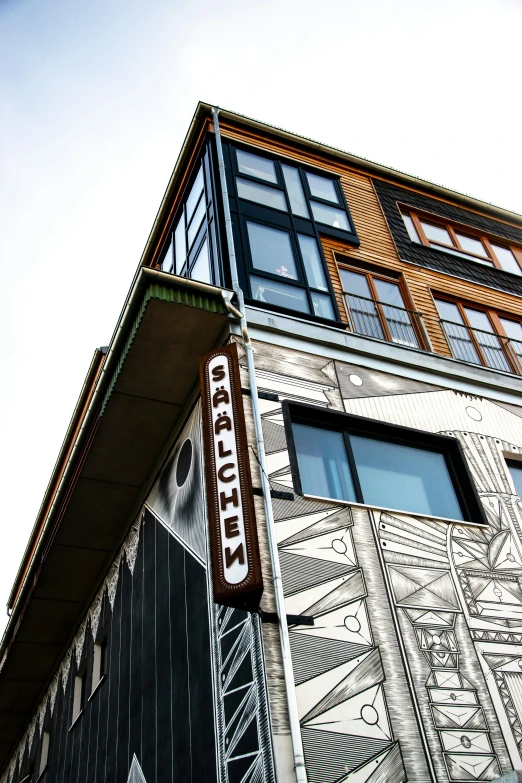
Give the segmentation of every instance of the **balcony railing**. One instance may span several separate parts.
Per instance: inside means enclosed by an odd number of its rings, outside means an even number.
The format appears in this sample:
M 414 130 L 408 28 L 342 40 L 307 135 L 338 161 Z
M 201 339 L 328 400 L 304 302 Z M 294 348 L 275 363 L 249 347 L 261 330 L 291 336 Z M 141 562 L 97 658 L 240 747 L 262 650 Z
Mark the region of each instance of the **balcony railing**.
M 453 359 L 489 367 L 496 370 L 522 375 L 522 342 L 498 334 L 477 329 L 465 325 L 427 316 L 417 311 L 383 303 L 372 299 L 344 292 L 343 294 L 350 330 L 359 334 L 413 348 L 429 351 L 433 350 L 425 322 L 435 322 L 442 331 Z
M 344 292 L 343 296 L 351 330 L 360 334 L 410 347 L 431 350 L 431 344 L 423 322 L 422 313 L 393 305 L 385 304 L 369 298 L 351 294 Z
M 522 342 L 499 335 L 497 333 L 481 330 L 464 325 L 440 319 L 440 324 L 449 347 L 454 358 L 476 364 L 481 364 L 500 371 L 522 374 Z

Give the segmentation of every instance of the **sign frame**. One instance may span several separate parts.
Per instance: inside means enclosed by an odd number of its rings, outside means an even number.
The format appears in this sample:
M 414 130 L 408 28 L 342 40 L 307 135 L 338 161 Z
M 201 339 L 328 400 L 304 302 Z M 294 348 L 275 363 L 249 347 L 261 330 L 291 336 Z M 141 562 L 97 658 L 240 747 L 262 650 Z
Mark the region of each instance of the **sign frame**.
M 258 608 L 263 589 L 263 583 L 256 522 L 237 346 L 234 341 L 200 357 L 200 376 L 207 507 L 214 602 L 255 612 Z

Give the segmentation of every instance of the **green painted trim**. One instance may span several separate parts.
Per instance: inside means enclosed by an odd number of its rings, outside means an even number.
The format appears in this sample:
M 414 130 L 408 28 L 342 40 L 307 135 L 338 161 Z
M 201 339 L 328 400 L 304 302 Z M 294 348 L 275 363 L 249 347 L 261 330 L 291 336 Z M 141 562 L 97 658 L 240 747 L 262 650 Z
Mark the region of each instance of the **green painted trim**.
M 122 350 L 101 406 L 100 417 L 104 414 L 108 402 L 128 354 L 148 305 L 151 299 L 157 299 L 179 305 L 191 307 L 210 313 L 218 315 L 227 315 L 227 310 L 221 297 L 204 294 L 199 294 L 192 290 L 181 287 L 168 287 L 157 284 L 151 284 L 146 291 L 136 316 L 131 327 L 129 335 Z

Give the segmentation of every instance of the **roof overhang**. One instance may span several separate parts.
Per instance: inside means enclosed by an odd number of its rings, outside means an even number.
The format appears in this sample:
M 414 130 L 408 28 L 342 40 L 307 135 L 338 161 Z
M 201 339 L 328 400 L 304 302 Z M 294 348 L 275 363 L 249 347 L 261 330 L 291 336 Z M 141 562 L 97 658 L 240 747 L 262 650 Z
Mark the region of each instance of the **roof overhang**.
M 138 271 L 112 341 L 65 462 L 59 468 L 59 477 L 40 527 L 35 529 L 18 581 L 12 614 L 0 648 L 0 769 L 5 765 L 51 678 L 122 541 L 168 449 L 174 431 L 188 402 L 197 390 L 200 355 L 222 343 L 229 331 L 228 314 L 222 290 L 148 269 Z

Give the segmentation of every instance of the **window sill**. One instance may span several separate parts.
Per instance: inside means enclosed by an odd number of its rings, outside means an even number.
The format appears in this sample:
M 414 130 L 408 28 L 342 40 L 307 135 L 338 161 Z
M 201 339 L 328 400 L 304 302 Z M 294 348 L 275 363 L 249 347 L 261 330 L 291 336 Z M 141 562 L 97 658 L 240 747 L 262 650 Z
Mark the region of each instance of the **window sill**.
M 83 714 L 84 710 L 85 709 L 82 709 L 73 721 L 68 730 L 69 731 L 71 731 L 79 721 Z
M 91 700 L 95 695 L 102 684 L 107 678 L 107 675 L 103 675 L 98 682 L 91 692 L 91 693 L 88 698 L 88 701 L 92 701 Z
M 379 511 L 383 511 L 387 513 L 404 515 L 416 517 L 423 519 L 438 521 L 462 526 L 477 527 L 488 529 L 490 525 L 482 523 L 465 521 L 449 518 L 434 516 L 408 511 L 359 503 L 350 501 L 306 494 L 300 495 L 296 492 L 296 497 L 302 497 L 306 499 L 330 503 L 333 505 L 351 507 L 364 510 Z

